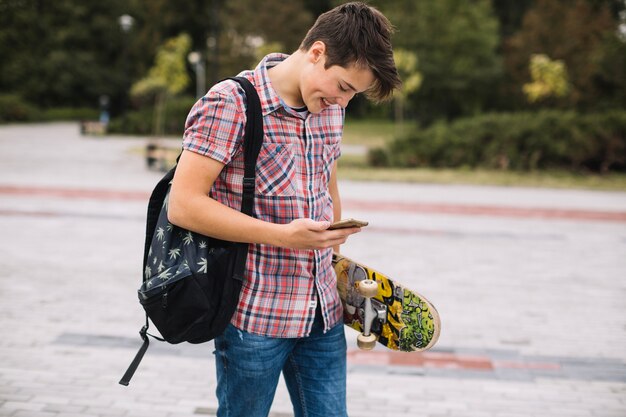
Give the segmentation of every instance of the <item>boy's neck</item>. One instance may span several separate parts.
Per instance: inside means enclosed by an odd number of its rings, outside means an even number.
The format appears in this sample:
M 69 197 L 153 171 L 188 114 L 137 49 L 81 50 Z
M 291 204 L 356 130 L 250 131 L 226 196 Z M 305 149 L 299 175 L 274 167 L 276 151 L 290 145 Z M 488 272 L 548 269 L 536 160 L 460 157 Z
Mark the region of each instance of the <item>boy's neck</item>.
M 268 70 L 268 73 L 272 86 L 280 98 L 284 101 L 286 105 L 293 108 L 297 108 L 305 106 L 300 88 L 300 81 L 299 77 L 305 60 L 305 54 L 298 50 L 283 61 Z

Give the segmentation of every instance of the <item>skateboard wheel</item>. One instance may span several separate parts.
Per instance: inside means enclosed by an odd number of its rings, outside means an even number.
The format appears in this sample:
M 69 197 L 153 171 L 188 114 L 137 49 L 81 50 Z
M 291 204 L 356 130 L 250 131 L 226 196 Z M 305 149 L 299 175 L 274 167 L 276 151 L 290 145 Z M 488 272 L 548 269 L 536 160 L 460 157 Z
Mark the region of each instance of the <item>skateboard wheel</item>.
M 359 282 L 358 290 L 359 294 L 363 296 L 368 298 L 377 296 L 378 290 L 378 283 L 373 280 L 367 279 Z
M 365 350 L 373 350 L 375 346 L 377 339 L 375 335 L 373 334 L 368 335 L 360 334 L 357 337 L 357 344 L 360 349 Z

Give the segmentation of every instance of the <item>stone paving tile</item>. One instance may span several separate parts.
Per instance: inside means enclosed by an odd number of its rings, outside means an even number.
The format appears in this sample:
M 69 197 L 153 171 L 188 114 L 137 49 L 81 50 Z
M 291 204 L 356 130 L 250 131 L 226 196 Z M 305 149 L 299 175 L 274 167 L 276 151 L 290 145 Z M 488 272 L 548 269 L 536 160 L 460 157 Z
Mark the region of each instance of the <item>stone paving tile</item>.
M 362 210 L 355 204 L 347 206 L 346 216 L 368 219 L 373 226 L 345 245 L 344 252 L 396 277 L 427 295 L 437 305 L 445 326 L 434 354 L 444 355 L 455 368 L 349 364 L 348 405 L 351 417 L 385 416 L 470 417 L 558 417 L 575 416 L 614 417 L 626 415 L 626 352 L 626 286 L 620 278 L 626 270 L 626 224 L 552 219 L 517 218 Z M 144 317 L 134 295 L 138 285 L 146 205 L 136 200 L 0 194 L 0 230 L 11 239 L 0 239 L 0 321 L 5 337 L 0 339 L 0 416 L 55 416 L 210 416 L 217 406 L 211 346 L 170 346 L 153 343 L 129 388 L 116 384 L 140 345 L 137 333 Z M 0 127 L 0 186 L 69 188 L 147 193 L 162 174 L 146 171 L 140 156 L 128 150 L 143 145 L 142 139 L 81 138 L 75 125 L 55 124 L 49 125 Z M 434 186 L 343 182 L 341 186 L 347 201 L 355 202 L 367 195 L 398 202 L 459 204 L 626 211 L 626 194 L 485 187 Z M 272 411 L 274 417 L 292 415 L 287 390 L 281 380 Z M 15 143 L 14 135 L 32 138 L 33 150 L 27 156 Z M 486 370 L 458 368 L 472 356 L 492 368 Z M 356 332 L 346 332 L 350 348 L 355 348 Z M 558 369 L 540 367 L 558 364 Z

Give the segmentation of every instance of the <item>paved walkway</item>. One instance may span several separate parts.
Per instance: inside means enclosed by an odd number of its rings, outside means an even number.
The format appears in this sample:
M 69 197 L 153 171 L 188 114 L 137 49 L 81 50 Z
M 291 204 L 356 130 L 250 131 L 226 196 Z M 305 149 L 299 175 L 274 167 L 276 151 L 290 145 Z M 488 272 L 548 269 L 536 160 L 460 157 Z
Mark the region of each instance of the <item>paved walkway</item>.
M 352 417 L 386 416 L 473 417 L 587 416 L 624 417 L 626 412 L 626 193 L 509 188 L 341 182 L 346 215 L 369 220 L 371 225 L 342 248 L 345 254 L 362 260 L 426 294 L 439 308 L 444 326 L 438 346 L 424 354 L 395 354 L 380 348 L 370 353 L 356 350 L 356 333 L 346 329 L 349 344 L 348 405 Z M 137 332 L 142 323 L 142 311 L 134 296 L 140 280 L 146 196 L 161 174 L 145 170 L 141 152 L 146 140 L 108 137 L 81 137 L 75 124 L 0 126 L 0 330 L 0 416 L 66 417 L 81 416 L 173 417 L 214 415 L 216 406 L 212 345 L 152 345 L 129 388 L 116 384 L 140 344 Z M 292 415 L 288 395 L 281 382 L 271 411 L 274 417 Z

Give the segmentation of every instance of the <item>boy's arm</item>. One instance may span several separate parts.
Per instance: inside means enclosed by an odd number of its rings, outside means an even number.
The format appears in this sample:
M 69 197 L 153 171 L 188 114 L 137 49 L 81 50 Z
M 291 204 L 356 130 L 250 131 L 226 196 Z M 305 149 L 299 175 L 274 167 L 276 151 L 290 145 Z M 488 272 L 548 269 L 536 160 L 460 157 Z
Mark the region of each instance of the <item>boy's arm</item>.
M 229 241 L 264 244 L 297 249 L 323 249 L 337 246 L 346 241 L 348 236 L 359 231 L 357 228 L 328 231 L 329 222 L 317 222 L 311 219 L 298 219 L 283 225 L 268 223 L 243 214 L 220 203 L 208 196 L 211 187 L 223 168 L 223 164 L 208 157 L 189 151 L 183 151 L 173 181 L 169 197 L 168 216 L 169 221 L 183 228 L 216 238 Z
M 341 206 L 341 201 L 338 187 L 337 176 L 337 161 L 335 161 L 332 168 L 329 183 L 329 192 L 331 196 L 333 203 L 333 222 L 341 220 L 341 215 L 342 211 Z M 339 245 L 333 245 L 333 252 L 339 253 L 340 249 Z

